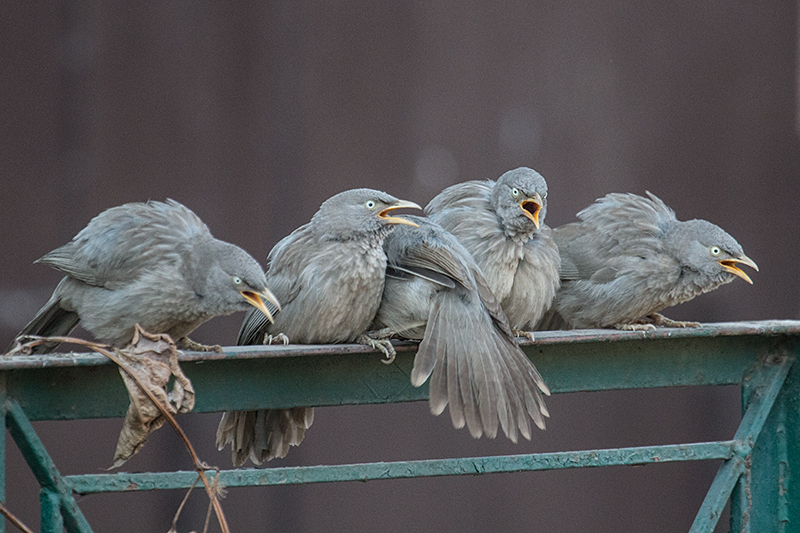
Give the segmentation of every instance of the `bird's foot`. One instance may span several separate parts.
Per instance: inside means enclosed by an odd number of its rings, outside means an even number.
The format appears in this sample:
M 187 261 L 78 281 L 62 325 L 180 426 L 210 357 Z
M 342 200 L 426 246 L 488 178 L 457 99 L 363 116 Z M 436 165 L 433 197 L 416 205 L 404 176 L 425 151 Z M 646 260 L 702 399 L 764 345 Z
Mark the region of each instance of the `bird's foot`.
M 385 364 L 390 364 L 395 360 L 396 352 L 391 342 L 387 339 L 373 338 L 372 335 L 364 334 L 357 339 L 356 343 L 367 345 L 374 349 L 381 351 L 384 355 L 384 359 L 381 360 Z
M 181 350 L 191 351 L 208 352 L 221 352 L 223 348 L 219 345 L 204 345 L 196 342 L 192 340 L 187 337 L 181 337 L 176 343 L 176 347 Z
M 515 328 L 512 328 L 512 333 L 517 337 L 523 337 L 528 339 L 532 341 L 536 341 L 535 340 L 534 332 L 532 331 L 519 330 Z
M 686 327 L 697 328 L 702 326 L 699 322 L 687 321 L 677 321 L 664 316 L 659 313 L 653 313 L 647 317 L 651 323 L 657 326 L 679 328 L 688 328 Z
M 657 328 L 655 325 L 648 323 L 623 323 L 614 325 L 614 328 L 621 330 L 628 331 L 653 331 Z
M 286 335 L 282 333 L 278 333 L 278 334 L 274 336 L 270 334 L 265 334 L 263 344 L 268 345 L 278 344 L 289 345 L 289 339 Z

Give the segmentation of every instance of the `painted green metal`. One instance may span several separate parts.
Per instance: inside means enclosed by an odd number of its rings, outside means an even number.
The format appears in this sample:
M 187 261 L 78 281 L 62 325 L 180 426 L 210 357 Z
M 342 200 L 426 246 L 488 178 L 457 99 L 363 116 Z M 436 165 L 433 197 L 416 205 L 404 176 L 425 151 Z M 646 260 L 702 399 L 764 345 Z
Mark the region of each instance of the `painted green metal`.
M 735 441 L 718 442 L 547 453 L 431 460 L 365 463 L 360 464 L 227 470 L 220 472 L 220 484 L 225 487 L 257 486 L 396 479 L 461 475 L 474 475 L 573 468 L 648 464 L 692 460 L 728 459 L 734 455 Z M 65 476 L 65 480 L 78 495 L 103 492 L 189 488 L 197 477 L 195 472 L 178 472 L 134 474 L 125 473 Z
M 792 493 L 791 473 L 800 454 L 800 370 L 792 368 L 800 338 L 800 321 L 761 322 L 707 325 L 699 329 L 660 329 L 648 332 L 595 330 L 537 333 L 536 342 L 522 342 L 526 354 L 536 363 L 553 393 L 671 386 L 741 384 L 743 393 L 743 421 L 732 441 L 477 458 L 221 471 L 220 482 L 227 487 L 458 475 L 715 459 L 723 462 L 693 525 L 692 532 L 711 532 L 730 498 L 733 531 L 800 531 L 800 498 Z M 416 345 L 401 342 L 394 365 L 382 365 L 380 355 L 362 346 L 261 346 L 225 348 L 222 353 L 186 353 L 181 358 L 181 366 L 193 382 L 197 395 L 196 411 L 290 407 L 298 405 L 335 405 L 426 400 L 428 387 L 413 388 L 408 381 Z M 60 476 L 30 425 L 30 420 L 58 420 L 122 416 L 127 408 L 127 396 L 115 367 L 98 354 L 63 354 L 38 357 L 9 357 L 0 359 L 0 401 L 5 383 L 6 423 L 42 487 L 42 524 L 58 532 L 61 519 L 69 531 L 90 531 L 71 494 L 186 488 L 195 480 L 196 472 L 181 472 Z
M 71 489 L 65 482 L 57 469 L 21 408 L 13 399 L 7 399 L 6 404 L 7 413 L 6 418 L 6 423 L 15 442 L 37 480 L 42 488 L 58 495 L 60 509 L 64 522 L 71 531 L 78 533 L 91 532 L 91 528 L 74 500 Z
M 61 512 L 61 503 L 59 494 L 44 487 L 40 492 L 41 523 L 40 528 L 41 533 L 62 533 L 64 528 L 64 521 Z
M 6 497 L 5 467 L 6 461 L 6 438 L 5 431 L 0 441 L 0 502 L 6 502 Z M 5 426 L 6 414 L 6 389 L 7 373 L 0 373 L 0 420 L 4 421 Z M 0 518 L 0 533 L 5 533 L 5 520 Z

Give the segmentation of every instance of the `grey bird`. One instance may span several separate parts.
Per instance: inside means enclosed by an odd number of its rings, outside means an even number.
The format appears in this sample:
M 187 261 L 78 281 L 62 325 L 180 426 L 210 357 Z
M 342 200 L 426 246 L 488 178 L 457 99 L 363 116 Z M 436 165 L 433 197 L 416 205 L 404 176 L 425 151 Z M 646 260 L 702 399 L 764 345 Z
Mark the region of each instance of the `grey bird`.
M 559 285 L 559 254 L 550 229 L 544 223 L 547 206 L 547 184 L 542 176 L 531 168 L 521 167 L 504 173 L 497 181 L 470 181 L 449 187 L 433 199 L 424 209 L 430 218 L 456 237 L 474 257 L 490 288 L 500 303 L 515 332 L 532 338 L 531 332 L 550 306 Z
M 163 202 L 130 203 L 108 209 L 99 214 L 69 242 L 37 260 L 65 273 L 50 299 L 19 335 L 61 336 L 69 334 L 79 323 L 102 342 L 121 347 L 131 341 L 136 323 L 148 332 L 169 334 L 182 348 L 203 348 L 186 338 L 193 330 L 211 318 L 255 307 L 265 320 L 273 319 L 264 299 L 279 310 L 278 301 L 268 289 L 264 271 L 255 259 L 235 245 L 214 238 L 199 217 L 183 205 L 171 199 Z M 53 350 L 58 343 L 48 343 L 34 348 L 33 353 L 45 353 Z
M 613 327 L 623 329 L 649 329 L 658 325 L 671 326 L 695 326 L 699 324 L 673 321 L 659 314 L 663 309 L 692 299 L 698 295 L 712 290 L 739 277 L 752 285 L 751 278 L 737 265 L 746 265 L 758 270 L 756 263 L 745 255 L 739 243 L 721 228 L 705 220 L 678 221 L 673 210 L 657 197 L 647 191 L 647 198 L 629 193 L 614 193 L 606 195 L 578 213 L 580 221 L 555 228 L 553 233 L 561 254 L 561 271 L 562 285 L 553 304 L 555 318 L 545 325 L 578 328 Z
M 404 218 L 389 215 L 391 211 L 402 208 L 420 208 L 416 203 L 400 200 L 384 192 L 368 189 L 354 189 L 337 194 L 325 201 L 311 220 L 280 241 L 270 252 L 267 281 L 283 306 L 273 325 L 256 313 L 247 313 L 239 333 L 238 345 L 269 343 L 276 339 L 302 344 L 358 342 L 371 345 L 390 357 L 395 353 L 390 342 L 371 339 L 365 335 L 379 307 L 385 279 L 386 257 L 382 247 L 385 237 L 395 225 L 415 225 Z M 313 408 L 300 407 L 286 410 L 233 411 L 224 413 L 218 428 L 216 442 L 220 450 L 231 442 L 233 465 L 240 466 L 248 457 L 256 464 L 287 454 L 290 446 L 299 444 L 313 421 Z
M 430 377 L 430 410 L 435 415 L 440 415 L 449 403 L 452 424 L 457 428 L 467 426 L 472 436 L 478 438 L 485 434 L 492 439 L 496 436 L 499 425 L 510 440 L 516 443 L 518 431 L 527 439 L 531 438 L 529 418 L 541 429 L 545 428 L 544 416 L 549 416 L 540 392 L 550 394 L 540 374 L 518 346 L 506 317 L 469 252 L 450 234 L 433 222 L 421 217 L 407 216 L 420 227 L 399 227 L 386 238 L 384 244 L 388 265 L 382 301 L 373 325 L 375 337 L 384 338 L 394 335 L 409 339 L 421 340 L 410 377 L 413 386 L 419 387 Z

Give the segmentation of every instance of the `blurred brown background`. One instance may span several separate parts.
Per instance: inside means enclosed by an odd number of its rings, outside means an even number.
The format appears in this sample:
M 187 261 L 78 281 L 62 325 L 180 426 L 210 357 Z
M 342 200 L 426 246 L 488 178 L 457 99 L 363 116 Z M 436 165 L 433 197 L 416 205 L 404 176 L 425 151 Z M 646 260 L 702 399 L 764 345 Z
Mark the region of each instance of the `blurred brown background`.
M 60 275 L 32 261 L 68 240 L 101 210 L 128 201 L 173 197 L 195 210 L 218 237 L 239 244 L 261 260 L 281 237 L 308 220 L 323 200 L 340 190 L 368 185 L 423 204 L 444 187 L 463 180 L 493 178 L 520 165 L 532 166 L 549 179 L 548 225 L 561 225 L 599 196 L 612 191 L 655 192 L 684 219 L 706 218 L 729 230 L 761 268 L 752 287 L 738 281 L 667 313 L 671 318 L 716 321 L 797 317 L 799 155 L 796 122 L 797 2 L 726 0 L 656 2 L 575 0 L 423 2 L 419 1 L 255 2 L 78 2 L 5 2 L 0 7 L 0 225 L 0 342 L 4 347 L 47 298 Z M 234 531 L 687 531 L 717 465 L 664 465 L 476 477 L 231 490 L 223 504 Z M 503 439 L 474 441 L 465 430 L 454 431 L 447 416 L 431 417 L 425 403 L 320 409 L 304 444 L 274 466 L 534 452 L 730 438 L 738 422 L 738 391 L 727 388 L 558 395 L 548 402 L 553 417 L 546 432 L 515 446 Z M 110 465 L 120 420 L 36 424 L 63 473 L 97 472 Z M 165 531 L 183 495 L 177 492 L 92 496 L 79 502 L 96 531 Z M 8 506 L 34 528 L 38 526 L 37 486 L 9 439 Z M 176 438 L 164 428 L 125 469 L 187 469 L 191 465 Z M 181 420 L 206 462 L 229 468 L 229 455 L 213 449 L 217 415 L 185 415 Z M 195 335 L 197 341 L 232 344 L 242 316 L 214 320 Z M 202 530 L 206 499 L 198 490 L 178 525 L 181 531 Z

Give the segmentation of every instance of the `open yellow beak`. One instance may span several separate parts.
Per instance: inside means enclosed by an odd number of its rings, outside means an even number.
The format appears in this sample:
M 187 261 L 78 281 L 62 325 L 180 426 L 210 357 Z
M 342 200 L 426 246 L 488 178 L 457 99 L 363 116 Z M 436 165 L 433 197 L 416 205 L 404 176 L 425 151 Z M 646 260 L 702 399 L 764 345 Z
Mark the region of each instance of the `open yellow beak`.
M 759 272 L 757 264 L 751 259 L 744 255 L 740 257 L 738 258 L 718 260 L 718 262 L 724 270 L 733 274 L 741 278 L 750 284 L 753 283 L 749 276 L 735 265 L 739 264 L 743 264 L 748 266 Z
M 280 310 L 281 307 L 276 297 L 267 289 L 261 292 L 245 291 L 240 291 L 243 297 L 252 305 L 261 311 L 266 316 L 270 323 L 274 323 L 274 319 L 272 314 L 262 299 L 266 300 L 271 304 L 275 306 L 276 310 Z
M 413 202 L 402 200 L 400 200 L 378 213 L 378 217 L 380 218 L 389 224 L 402 224 L 414 227 L 419 227 L 419 225 L 409 220 L 399 217 L 388 216 L 388 213 L 394 210 L 404 208 L 411 208 L 421 210 L 420 206 Z
M 524 215 L 532 221 L 538 230 L 540 227 L 539 216 L 543 202 L 539 193 L 535 193 L 533 197 L 524 199 L 519 205 L 522 210 Z

